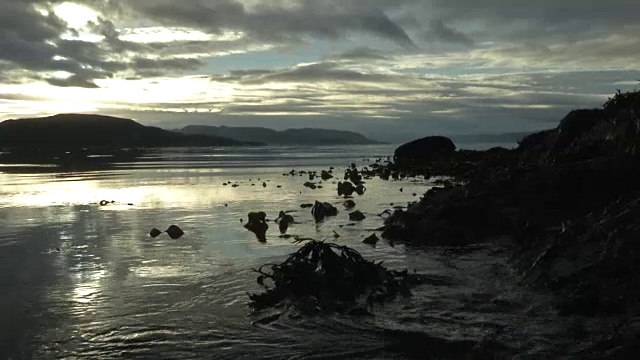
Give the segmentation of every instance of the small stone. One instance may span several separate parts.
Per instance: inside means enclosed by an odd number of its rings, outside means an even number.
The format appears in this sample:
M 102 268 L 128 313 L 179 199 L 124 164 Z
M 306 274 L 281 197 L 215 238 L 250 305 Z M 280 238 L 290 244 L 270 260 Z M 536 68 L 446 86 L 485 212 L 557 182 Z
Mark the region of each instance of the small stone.
M 363 240 L 363 243 L 370 245 L 375 246 L 379 239 L 375 233 L 371 235 Z
M 153 228 L 152 230 L 151 228 L 150 235 L 152 238 L 156 238 L 158 236 L 163 232 L 156 228 Z

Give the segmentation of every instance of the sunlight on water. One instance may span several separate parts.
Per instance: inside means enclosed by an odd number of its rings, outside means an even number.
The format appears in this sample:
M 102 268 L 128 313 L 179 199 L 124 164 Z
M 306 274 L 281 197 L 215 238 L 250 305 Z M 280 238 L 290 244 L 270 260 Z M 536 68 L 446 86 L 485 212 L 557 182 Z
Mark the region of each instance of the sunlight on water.
M 367 182 L 367 193 L 355 197 L 356 208 L 368 217 L 362 222 L 350 222 L 342 198 L 336 195 L 336 178 L 320 183 L 324 187 L 312 190 L 303 186 L 308 176 L 282 176 L 292 170 L 321 170 L 336 165 L 336 176 L 352 162 L 367 164 L 361 159 L 372 150 L 335 149 L 300 152 L 279 166 L 265 166 L 265 162 L 277 160 L 274 149 L 261 150 L 264 154 L 244 150 L 212 162 L 208 152 L 200 156 L 192 150 L 152 153 L 141 166 L 134 162 L 106 170 L 80 172 L 0 173 L 0 249 L 0 284 L 4 292 L 0 302 L 5 330 L 0 329 L 0 343 L 13 344 L 0 352 L 16 357 L 55 358 L 213 358 L 300 357 L 330 353 L 340 357 L 403 357 L 395 350 L 387 350 L 391 335 L 416 330 L 435 344 L 460 341 L 481 342 L 490 335 L 507 344 L 517 340 L 523 351 L 537 351 L 543 342 L 547 348 L 563 344 L 554 336 L 557 326 L 545 325 L 545 298 L 521 291 L 505 269 L 505 254 L 490 246 L 466 252 L 437 248 L 422 252 L 382 241 L 374 248 L 361 242 L 383 224 L 380 212 L 418 199 L 430 187 L 423 180 L 383 181 L 375 178 Z M 295 219 L 287 234 L 337 242 L 357 249 L 366 258 L 385 261 L 386 267 L 415 269 L 436 279 L 436 283 L 415 289 L 414 296 L 378 309 L 374 318 L 354 318 L 335 316 L 300 319 L 284 317 L 273 325 L 261 322 L 269 313 L 250 315 L 246 293 L 261 290 L 251 269 L 267 262 L 280 262 L 299 247 L 292 239 L 280 238 L 276 223 L 270 221 L 265 244 L 242 226 L 249 211 L 264 211 L 272 221 L 281 210 L 289 211 Z M 308 209 L 301 209 L 300 204 L 327 200 L 339 208 L 339 215 L 316 224 Z M 186 234 L 175 241 L 166 234 L 151 239 L 148 232 L 155 227 L 162 231 L 172 224 L 179 225 Z M 537 317 L 523 318 L 521 308 L 532 307 Z M 181 162 L 186 159 L 198 164 L 196 169 Z M 493 304 L 510 304 L 502 310 Z M 381 147 L 380 156 L 389 149 Z

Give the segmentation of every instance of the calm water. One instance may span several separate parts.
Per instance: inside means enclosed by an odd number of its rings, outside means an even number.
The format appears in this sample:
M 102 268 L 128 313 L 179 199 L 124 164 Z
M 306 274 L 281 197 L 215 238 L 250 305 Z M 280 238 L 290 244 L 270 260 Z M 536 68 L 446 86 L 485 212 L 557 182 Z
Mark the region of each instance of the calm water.
M 508 252 L 495 244 L 464 250 L 438 248 L 421 251 L 381 241 L 375 249 L 360 242 L 382 224 L 379 212 L 417 199 L 431 186 L 423 180 L 368 181 L 366 194 L 355 198 L 357 208 L 369 216 L 361 223 L 351 224 L 331 180 L 315 191 L 302 186 L 307 177 L 282 176 L 291 170 L 322 170 L 334 165 L 339 175 L 347 164 L 392 154 L 393 146 L 367 146 L 363 147 L 205 149 L 155 151 L 134 162 L 118 164 L 104 171 L 61 173 L 50 167 L 38 172 L 22 172 L 20 167 L 0 166 L 0 359 L 57 358 L 288 358 L 292 359 L 334 357 L 379 358 L 433 358 L 442 350 L 450 357 L 474 356 L 476 350 L 502 349 L 502 356 L 538 357 L 581 348 L 572 333 L 590 326 L 586 319 L 566 318 L 558 320 L 547 296 L 520 288 L 508 265 Z M 296 320 L 285 316 L 272 324 L 260 321 L 272 313 L 251 314 L 246 293 L 260 290 L 250 269 L 266 262 L 281 261 L 299 246 L 278 237 L 277 225 L 272 223 L 266 243 L 259 243 L 253 234 L 244 229 L 240 221 L 250 211 L 263 210 L 273 220 L 280 210 L 291 210 L 297 222 L 287 233 L 321 239 L 332 239 L 333 230 L 342 236 L 335 241 L 356 248 L 368 259 L 384 260 L 388 267 L 414 269 L 441 281 L 416 287 L 413 297 L 376 309 L 374 317 L 321 316 Z M 342 212 L 316 226 L 308 209 L 300 209 L 300 204 L 317 200 L 333 202 Z M 154 239 L 147 234 L 153 226 L 163 230 L 175 223 L 186 232 L 182 238 L 174 241 L 164 234 Z M 404 353 L 402 343 L 411 336 L 419 336 L 422 353 Z M 116 201 L 108 206 L 99 206 L 101 200 Z M 223 186 L 224 182 L 238 183 L 239 187 Z

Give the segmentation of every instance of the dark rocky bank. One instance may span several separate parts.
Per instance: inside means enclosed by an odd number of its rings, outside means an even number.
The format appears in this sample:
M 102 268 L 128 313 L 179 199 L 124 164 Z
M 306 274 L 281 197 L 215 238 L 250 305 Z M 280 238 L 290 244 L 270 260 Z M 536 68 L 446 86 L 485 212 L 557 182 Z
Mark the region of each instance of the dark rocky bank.
M 466 245 L 499 239 L 513 245 L 513 262 L 524 282 L 558 294 L 558 316 L 611 316 L 620 319 L 617 329 L 603 329 L 603 335 L 593 340 L 594 346 L 583 355 L 596 358 L 623 358 L 640 350 L 640 132 L 640 91 L 619 94 L 608 100 L 602 109 L 576 110 L 569 113 L 556 128 L 530 135 L 522 139 L 515 150 L 496 148 L 485 151 L 452 151 L 450 142 L 440 139 L 424 139 L 399 148 L 392 164 L 372 166 L 369 174 L 388 179 L 422 175 L 428 178 L 435 175 L 452 176 L 458 183 L 446 182 L 446 186 L 432 189 L 421 200 L 410 205 L 406 211 L 396 210 L 385 222 L 384 238 L 417 246 L 444 245 Z

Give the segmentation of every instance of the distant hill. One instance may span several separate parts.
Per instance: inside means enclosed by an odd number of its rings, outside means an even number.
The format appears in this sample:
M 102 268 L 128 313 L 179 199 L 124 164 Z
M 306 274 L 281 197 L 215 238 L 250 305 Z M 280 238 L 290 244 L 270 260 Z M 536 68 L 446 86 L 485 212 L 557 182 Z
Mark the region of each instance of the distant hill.
M 240 141 L 216 136 L 194 135 L 187 135 L 173 132 L 154 127 L 145 126 L 129 119 L 97 115 L 69 114 L 60 114 L 48 117 L 11 120 L 7 120 L 0 123 L 0 148 L 21 148 L 34 150 L 39 149 L 81 147 L 93 148 L 104 147 L 160 147 L 203 146 L 222 146 L 245 145 Z
M 324 129 L 305 128 L 299 129 L 289 129 L 282 131 L 278 131 L 262 127 L 238 127 L 216 126 L 193 125 L 182 128 L 178 131 L 184 134 L 193 134 L 219 136 L 234 139 L 240 141 L 254 141 L 277 145 L 340 145 L 363 144 L 379 144 L 380 142 L 370 139 L 356 132 Z

